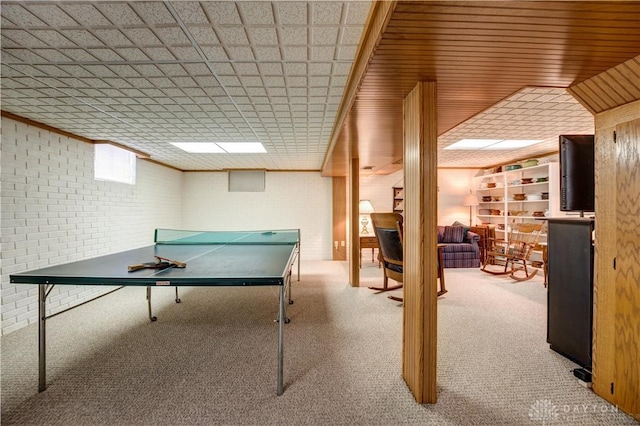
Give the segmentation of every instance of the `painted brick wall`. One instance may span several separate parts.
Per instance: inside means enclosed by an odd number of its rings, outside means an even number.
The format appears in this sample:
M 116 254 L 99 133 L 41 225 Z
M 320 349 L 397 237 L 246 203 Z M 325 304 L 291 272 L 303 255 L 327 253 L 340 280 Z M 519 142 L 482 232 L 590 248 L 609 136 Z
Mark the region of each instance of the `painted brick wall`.
M 183 224 L 186 229 L 228 230 L 244 230 L 248 228 L 257 230 L 295 228 L 301 229 L 301 259 L 310 260 L 331 259 L 332 205 L 332 178 L 323 178 L 319 172 L 266 172 L 266 187 L 264 192 L 228 192 L 228 174 L 224 172 L 186 172 L 184 179 Z
M 1 221 L 0 232 L 1 304 L 2 334 L 7 333 L 37 321 L 37 288 L 32 285 L 14 285 L 9 282 L 9 274 L 16 272 L 88 258 L 153 243 L 153 229 L 160 227 L 181 227 L 182 173 L 145 161 L 137 161 L 137 185 L 98 181 L 93 180 L 93 145 L 12 120 L 2 118 L 1 169 Z M 113 288 L 90 286 L 57 286 L 50 294 L 48 301 L 49 313 L 55 313 L 92 298 Z

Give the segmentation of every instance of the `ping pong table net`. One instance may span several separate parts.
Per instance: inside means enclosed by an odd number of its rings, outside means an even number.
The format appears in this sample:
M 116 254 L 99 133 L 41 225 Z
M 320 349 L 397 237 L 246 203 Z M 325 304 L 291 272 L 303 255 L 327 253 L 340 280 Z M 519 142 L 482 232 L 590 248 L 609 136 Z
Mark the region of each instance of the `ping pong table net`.
M 155 244 L 176 245 L 223 244 L 236 245 L 256 245 L 260 244 L 269 245 L 290 245 L 299 243 L 300 237 L 300 233 L 298 229 L 267 230 L 255 231 L 200 231 L 169 229 L 156 229 L 154 235 L 154 240 Z

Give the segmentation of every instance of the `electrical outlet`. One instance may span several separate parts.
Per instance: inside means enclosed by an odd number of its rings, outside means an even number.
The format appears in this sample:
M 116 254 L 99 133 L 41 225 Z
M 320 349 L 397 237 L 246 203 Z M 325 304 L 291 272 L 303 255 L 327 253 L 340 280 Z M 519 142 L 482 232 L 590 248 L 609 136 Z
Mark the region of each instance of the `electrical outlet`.
M 334 241 L 334 245 L 336 251 L 337 249 L 338 251 L 339 243 L 338 241 Z
M 341 246 L 344 247 L 345 247 L 346 243 L 345 245 L 345 241 L 341 241 Z

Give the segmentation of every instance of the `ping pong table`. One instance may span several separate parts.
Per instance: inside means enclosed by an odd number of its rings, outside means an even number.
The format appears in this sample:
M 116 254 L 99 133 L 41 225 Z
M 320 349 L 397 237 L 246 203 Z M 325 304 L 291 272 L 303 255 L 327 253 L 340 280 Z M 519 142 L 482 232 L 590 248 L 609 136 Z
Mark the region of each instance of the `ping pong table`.
M 55 285 L 94 285 L 145 286 L 150 320 L 155 322 L 151 304 L 151 287 L 156 286 L 176 286 L 176 303 L 180 302 L 178 286 L 279 286 L 278 315 L 277 395 L 283 395 L 283 383 L 284 322 L 290 322 L 286 314 L 286 306 L 291 303 L 291 274 L 297 258 L 298 280 L 300 280 L 300 229 L 260 231 L 195 231 L 164 229 L 155 229 L 153 245 L 85 260 L 68 263 L 10 275 L 10 282 L 39 285 L 39 391 L 46 390 L 46 319 L 46 299 Z

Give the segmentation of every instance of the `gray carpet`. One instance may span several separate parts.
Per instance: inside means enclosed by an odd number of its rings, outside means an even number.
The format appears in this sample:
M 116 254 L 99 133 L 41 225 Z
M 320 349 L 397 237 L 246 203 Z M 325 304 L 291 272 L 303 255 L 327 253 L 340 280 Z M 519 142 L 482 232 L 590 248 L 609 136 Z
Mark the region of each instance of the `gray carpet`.
M 302 281 L 293 283 L 294 304 L 289 307 L 290 324 L 285 326 L 285 393 L 276 397 L 277 288 L 182 288 L 182 304 L 174 304 L 171 289 L 154 289 L 154 303 L 159 319 L 154 323 L 148 322 L 143 288 L 127 288 L 48 320 L 48 390 L 37 393 L 37 326 L 31 326 L 2 337 L 2 425 L 180 425 L 353 424 L 522 425 L 581 424 L 633 425 L 638 423 L 577 383 L 570 371 L 577 366 L 549 349 L 546 339 L 546 292 L 539 278 L 521 284 L 474 269 L 446 269 L 447 294 L 439 299 L 438 404 L 417 405 L 401 377 L 401 306 L 365 287 L 381 282 L 381 272 L 375 264 L 364 262 L 362 288 L 350 288 L 346 283 L 348 275 L 345 262 L 302 262 Z

